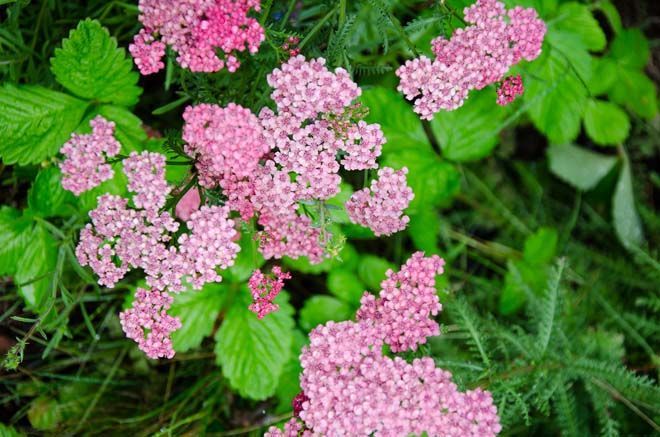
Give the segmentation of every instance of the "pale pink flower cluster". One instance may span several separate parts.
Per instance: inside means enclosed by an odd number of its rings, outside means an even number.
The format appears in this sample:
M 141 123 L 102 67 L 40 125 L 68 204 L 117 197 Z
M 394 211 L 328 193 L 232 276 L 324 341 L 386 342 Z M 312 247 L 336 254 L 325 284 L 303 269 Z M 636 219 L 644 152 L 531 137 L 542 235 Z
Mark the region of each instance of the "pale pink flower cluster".
M 121 325 L 127 337 L 138 343 L 139 348 L 145 352 L 148 357 L 155 359 L 164 357 L 171 358 L 175 355 L 170 337 L 171 333 L 181 327 L 181 320 L 177 317 L 173 317 L 167 314 L 173 300 L 167 292 L 153 291 L 138 288 L 131 308 L 120 313 L 120 319 Z
M 99 185 L 103 182 L 112 178 L 114 174 L 112 167 L 106 162 L 106 158 L 116 156 L 120 151 L 121 145 L 114 137 L 115 124 L 98 115 L 89 122 L 92 129 L 92 134 L 73 134 L 68 142 L 63 145 L 60 152 L 66 156 L 60 165 L 62 173 L 62 187 L 78 195 Z
M 449 41 L 441 36 L 432 41 L 435 60 L 423 56 L 408 61 L 395 72 L 401 81 L 398 88 L 409 100 L 414 101 L 414 110 L 424 119 L 430 120 L 437 111 L 444 110 L 453 110 L 463 105 L 471 89 L 481 89 L 490 84 L 500 81 L 511 67 L 524 59 L 531 61 L 539 56 L 546 31 L 546 26 L 534 9 L 517 6 L 507 11 L 501 2 L 494 0 L 478 0 L 475 4 L 464 9 L 465 21 L 472 24 L 462 29 L 457 29 Z
M 414 197 L 412 190 L 407 186 L 406 181 L 407 168 L 396 171 L 388 167 L 384 167 L 378 170 L 378 179 L 372 181 L 370 187 L 355 192 L 346 203 L 346 209 L 352 222 L 371 228 L 376 236 L 393 234 L 406 228 L 410 218 L 402 213 Z
M 195 188 L 189 189 L 178 202 L 175 208 L 175 214 L 177 218 L 183 221 L 188 221 L 193 213 L 200 209 L 201 199 L 199 189 Z
M 301 385 L 304 395 L 299 423 L 295 417 L 285 427 L 284 432 L 272 427 L 266 435 L 272 436 L 351 435 L 421 435 L 461 437 L 466 436 L 494 436 L 502 429 L 491 394 L 479 389 L 461 393 L 451 379 L 451 374 L 436 367 L 432 358 L 418 358 L 409 363 L 399 357 L 391 358 L 382 354 L 383 343 L 390 344 L 393 351 L 411 350 L 439 331 L 437 323 L 429 318 L 441 309 L 434 288 L 435 275 L 442 272 L 444 262 L 436 256 L 428 258 L 417 252 L 398 273 L 388 272 L 380 298 L 365 296 L 357 322 L 348 321 L 339 323 L 329 322 L 314 329 L 310 334 L 310 343 L 301 353 Z
M 497 90 L 497 104 L 504 106 L 509 104 L 515 100 L 517 96 L 522 95 L 524 91 L 524 87 L 522 81 L 521 75 L 516 75 L 507 77 L 506 77 L 498 87 Z
M 254 271 L 248 282 L 248 286 L 251 292 L 253 298 L 253 302 L 249 307 L 250 311 L 254 312 L 260 320 L 269 313 L 279 310 L 279 305 L 274 303 L 274 300 L 281 291 L 284 286 L 284 281 L 291 278 L 291 274 L 287 272 L 283 272 L 280 266 L 274 266 L 271 271 L 271 275 L 264 275 L 259 268 Z
M 139 0 L 140 22 L 144 26 L 135 37 L 133 44 L 129 45 L 129 50 L 142 74 L 152 74 L 163 68 L 162 58 L 167 44 L 178 54 L 177 61 L 183 67 L 195 72 L 215 72 L 225 68 L 232 73 L 241 65 L 236 56 L 238 52 L 248 51 L 253 54 L 257 52 L 260 45 L 265 39 L 264 30 L 257 20 L 247 15 L 251 10 L 260 11 L 260 0 Z M 222 58 L 218 57 L 217 51 L 223 52 Z

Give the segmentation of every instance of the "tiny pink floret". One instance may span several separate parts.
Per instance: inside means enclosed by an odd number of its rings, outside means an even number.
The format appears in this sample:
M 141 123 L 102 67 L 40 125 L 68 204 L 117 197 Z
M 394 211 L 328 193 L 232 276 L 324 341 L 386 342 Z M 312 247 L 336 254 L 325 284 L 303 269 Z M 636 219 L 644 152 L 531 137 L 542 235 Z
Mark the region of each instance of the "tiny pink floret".
M 284 286 L 284 281 L 291 278 L 290 273 L 282 271 L 280 266 L 274 266 L 270 275 L 265 275 L 258 269 L 254 271 L 248 282 L 248 286 L 251 292 L 253 298 L 253 302 L 249 307 L 250 311 L 254 312 L 260 320 L 270 313 L 278 310 L 280 306 L 273 302 Z

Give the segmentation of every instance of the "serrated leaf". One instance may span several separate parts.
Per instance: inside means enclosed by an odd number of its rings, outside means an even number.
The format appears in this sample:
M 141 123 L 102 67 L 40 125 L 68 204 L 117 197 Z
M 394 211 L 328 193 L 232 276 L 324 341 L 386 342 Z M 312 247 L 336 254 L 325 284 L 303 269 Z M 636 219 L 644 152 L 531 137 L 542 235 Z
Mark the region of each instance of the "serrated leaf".
M 137 85 L 139 75 L 132 70 L 132 62 L 126 55 L 125 50 L 117 47 L 117 42 L 101 24 L 95 20 L 86 19 L 80 22 L 76 28 L 70 32 L 69 37 L 62 41 L 62 47 L 55 50 L 55 55 L 51 60 L 51 68 L 57 81 L 74 94 L 87 99 L 127 106 L 137 103 L 141 90 Z
M 431 122 L 432 129 L 442 149 L 443 155 L 447 159 L 460 162 L 477 160 L 489 155 L 498 142 L 498 128 L 506 113 L 506 109 L 496 103 L 495 97 L 492 89 L 485 89 L 472 94 L 462 107 L 454 111 L 442 111 L 436 114 Z
M 0 276 L 5 275 L 14 275 L 20 258 L 30 242 L 32 219 L 21 216 L 21 212 L 13 208 L 3 205 L 0 209 Z
M 244 287 L 235 300 L 215 338 L 216 363 L 221 366 L 223 374 L 229 381 L 230 385 L 243 396 L 251 399 L 262 400 L 274 394 L 285 365 L 290 357 L 294 331 L 293 308 L 288 302 L 288 295 L 283 291 L 275 301 L 280 305 L 279 310 L 259 320 L 255 314 L 248 310 L 249 300 L 249 291 Z
M 300 325 L 304 330 L 309 331 L 321 324 L 323 324 L 331 320 L 338 322 L 350 319 L 354 312 L 348 304 L 340 300 L 330 296 L 316 295 L 307 299 L 303 307 L 300 311 Z
M 40 225 L 36 225 L 30 233 L 29 242 L 18 262 L 14 279 L 18 287 L 18 293 L 24 300 L 27 307 L 37 312 L 44 310 L 43 306 L 50 296 L 52 289 L 52 281 L 57 259 L 57 251 L 56 242 L 47 230 Z
M 581 190 L 586 191 L 594 188 L 605 175 L 610 172 L 617 161 L 616 157 L 608 156 L 593 152 L 580 147 L 568 144 L 562 145 L 554 145 L 549 148 L 547 152 L 551 171 L 562 180 Z
M 5 164 L 15 164 L 24 165 L 38 163 L 56 154 L 60 147 L 69 139 L 71 134 L 79 123 L 88 105 L 87 103 L 68 95 L 37 86 L 18 86 L 7 84 L 0 90 L 0 157 Z
M 610 56 L 623 66 L 632 69 L 643 69 L 648 62 L 650 55 L 649 45 L 648 41 L 640 29 L 636 28 L 630 28 L 620 32 L 612 42 L 610 49 Z
M 557 15 L 560 17 L 554 26 L 559 29 L 576 34 L 580 37 L 584 45 L 591 51 L 600 51 L 604 49 L 606 45 L 606 39 L 605 34 L 587 6 L 576 2 L 564 3 L 560 8 Z
M 389 269 L 393 269 L 394 267 L 390 262 L 383 258 L 372 255 L 365 255 L 360 258 L 358 265 L 358 276 L 367 287 L 372 291 L 380 290 L 380 284 L 386 277 L 386 271 Z
M 584 120 L 585 129 L 590 138 L 597 144 L 602 145 L 616 145 L 621 143 L 628 137 L 630 128 L 630 122 L 628 116 L 619 106 L 613 103 L 592 99 L 589 102 L 585 111 Z
M 200 291 L 190 290 L 184 293 L 177 294 L 168 313 L 181 319 L 182 327 L 172 334 L 173 346 L 176 352 L 185 352 L 200 346 L 204 338 L 211 334 L 215 322 L 220 312 L 227 293 L 226 286 L 215 283 L 208 283 Z
M 618 237 L 624 247 L 629 248 L 633 246 L 639 246 L 643 240 L 643 236 L 642 225 L 635 206 L 631 172 L 629 162 L 625 158 L 613 198 L 612 207 L 612 214 L 615 230 Z
M 239 243 L 241 247 L 233 266 L 226 270 L 223 275 L 227 281 L 237 283 L 246 282 L 255 270 L 261 267 L 265 261 L 258 249 L 258 245 L 254 233 L 242 232 Z
M 339 269 L 334 269 L 328 273 L 327 280 L 327 286 L 329 291 L 334 295 L 345 302 L 355 307 L 359 306 L 360 300 L 364 293 L 365 287 L 363 283 L 355 273 L 343 268 Z
M 28 205 L 33 212 L 44 218 L 59 216 L 69 216 L 76 212 L 77 208 L 77 201 L 73 194 L 62 187 L 61 182 L 61 172 L 58 167 L 51 166 L 40 171 L 35 180 L 28 194 Z

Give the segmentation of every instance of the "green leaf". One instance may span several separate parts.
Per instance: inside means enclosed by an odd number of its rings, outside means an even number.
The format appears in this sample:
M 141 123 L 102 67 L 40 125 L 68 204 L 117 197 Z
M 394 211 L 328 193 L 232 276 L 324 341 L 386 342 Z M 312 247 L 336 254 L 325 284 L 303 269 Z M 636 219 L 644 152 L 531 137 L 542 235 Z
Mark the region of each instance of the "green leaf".
M 321 263 L 315 264 L 310 263 L 307 257 L 300 257 L 296 259 L 285 257 L 283 259 L 284 264 L 290 268 L 307 274 L 320 274 L 331 270 L 337 267 L 346 268 L 354 268 L 349 266 L 355 265 L 357 256 L 357 252 L 353 246 L 346 243 L 340 252 L 338 257 L 328 258 L 324 259 Z
M 123 171 L 122 164 L 120 163 L 116 163 L 112 165 L 114 172 L 113 178 L 104 182 L 100 185 L 91 190 L 85 192 L 80 195 L 78 199 L 80 204 L 81 212 L 86 213 L 97 207 L 96 206 L 98 197 L 105 194 L 112 194 L 126 197 L 128 193 L 127 188 L 127 179 Z
M 568 142 L 576 138 L 580 130 L 580 123 L 587 99 L 586 89 L 569 65 L 569 60 L 562 56 L 558 51 L 548 47 L 539 59 L 528 66 L 532 76 L 527 79 L 528 86 L 523 97 L 534 125 L 554 143 L 561 143 Z
M 620 15 L 615 5 L 614 5 L 608 0 L 604 0 L 594 4 L 606 17 L 614 33 L 617 34 L 623 30 L 621 19 Z
M 33 212 L 44 218 L 59 216 L 69 216 L 76 212 L 77 201 L 73 194 L 62 187 L 61 182 L 61 173 L 58 167 L 51 166 L 41 170 L 37 176 L 28 194 L 28 205 Z
M 598 96 L 607 93 L 612 87 L 616 80 L 617 72 L 617 66 L 616 62 L 609 58 L 605 57 L 606 58 L 592 58 L 592 73 L 590 81 L 588 82 L 589 90 L 593 96 Z
M 88 104 L 68 95 L 36 86 L 17 86 L 6 84 L 0 91 L 0 157 L 5 164 L 15 164 L 24 165 L 38 163 L 56 154 L 60 147 L 69 139 L 71 134 L 79 123 Z
M 595 19 L 586 5 L 574 2 L 562 4 L 557 14 L 559 18 L 553 27 L 564 31 L 573 33 L 579 36 L 586 47 L 592 51 L 600 51 L 604 49 L 606 45 L 606 38 L 596 19 Z M 551 27 L 549 33 L 553 32 Z
M 307 299 L 303 307 L 300 312 L 300 326 L 305 330 L 309 331 L 320 325 L 332 320 L 338 322 L 350 319 L 353 315 L 353 311 L 349 305 L 342 301 L 330 296 L 316 295 Z
M 500 124 L 506 114 L 506 109 L 496 103 L 495 97 L 492 89 L 486 89 L 472 94 L 462 107 L 454 111 L 442 111 L 436 114 L 431 123 L 433 131 L 442 149 L 444 158 L 460 162 L 477 160 L 489 155 L 499 141 L 498 134 Z
M 616 157 L 599 154 L 571 144 L 565 144 L 563 145 L 552 145 L 547 151 L 551 171 L 558 177 L 573 186 L 581 190 L 586 191 L 594 188 L 605 175 L 610 172 L 617 161 Z
M 636 28 L 630 28 L 620 32 L 612 42 L 610 49 L 610 56 L 614 59 L 621 65 L 628 68 L 638 70 L 642 69 L 647 65 L 650 55 L 649 45 L 648 41 L 640 29 Z
M 44 310 L 44 304 L 48 301 L 53 286 L 52 282 L 57 259 L 57 248 L 55 240 L 43 226 L 37 224 L 30 233 L 29 242 L 18 262 L 14 280 L 18 285 L 18 291 L 28 307 L 38 312 Z
M 226 287 L 220 284 L 212 283 L 205 285 L 201 291 L 190 290 L 184 293 L 177 294 L 169 312 L 173 316 L 178 316 L 183 326 L 172 334 L 173 346 L 176 352 L 185 352 L 200 346 L 204 338 L 210 335 L 216 320 L 222 308 L 227 293 Z
M 25 435 L 14 428 L 10 426 L 6 425 L 0 423 L 0 437 L 22 437 Z
M 380 284 L 386 277 L 386 270 L 395 268 L 392 264 L 383 258 L 372 255 L 365 255 L 360 258 L 358 266 L 358 276 L 369 289 L 370 290 L 375 291 L 380 290 Z
M 285 365 L 276 390 L 275 395 L 278 400 L 278 405 L 276 409 L 276 413 L 284 413 L 292 410 L 292 402 L 296 395 L 301 391 L 299 379 L 302 372 L 299 357 L 303 346 L 308 342 L 308 337 L 296 328 L 293 333 L 292 350 L 290 359 Z
M 616 79 L 609 91 L 609 96 L 612 101 L 621 105 L 640 116 L 649 119 L 654 118 L 658 111 L 656 92 L 656 87 L 653 81 L 642 72 L 628 69 L 619 65 L 617 71 Z
M 230 282 L 241 283 L 247 281 L 255 270 L 261 267 L 265 262 L 263 257 L 258 250 L 258 244 L 254 237 L 254 232 L 243 231 L 239 242 L 241 249 L 235 261 L 234 265 L 222 273 L 223 277 Z
M 275 301 L 281 308 L 260 321 L 255 314 L 248 310 L 249 300 L 249 291 L 244 287 L 235 300 L 215 338 L 216 363 L 222 367 L 223 374 L 229 381 L 230 385 L 244 397 L 261 400 L 273 395 L 285 365 L 291 356 L 291 349 L 294 332 L 293 308 L 288 302 L 288 293 L 281 293 Z
M 587 105 L 584 117 L 584 122 L 586 131 L 589 136 L 596 144 L 603 145 L 616 145 L 621 143 L 628 137 L 630 128 L 630 122 L 626 113 L 616 104 L 609 102 L 591 99 Z
M 626 157 L 624 161 L 613 198 L 612 207 L 612 213 L 615 231 L 619 239 L 624 247 L 629 248 L 633 246 L 640 246 L 643 240 L 643 234 L 642 227 L 635 205 L 630 165 Z
M 408 234 L 416 248 L 430 254 L 439 253 L 438 244 L 438 234 L 440 230 L 439 212 L 432 208 L 427 209 L 421 209 L 416 213 L 412 215 L 408 227 Z
M 549 264 L 555 256 L 558 237 L 556 229 L 544 227 L 539 229 L 538 231 L 526 239 L 524 246 L 523 256 L 524 260 L 532 264 Z
M 127 57 L 124 49 L 117 47 L 117 42 L 101 24 L 95 20 L 86 19 L 80 22 L 75 30 L 71 31 L 68 38 L 62 40 L 62 48 L 55 49 L 55 55 L 51 60 L 51 68 L 57 81 L 70 91 L 80 97 L 126 106 L 135 105 L 142 90 L 136 85 L 140 75 L 132 70 L 132 61 Z
M 55 429 L 61 421 L 61 415 L 60 406 L 56 400 L 45 396 L 41 396 L 31 401 L 27 416 L 32 427 L 41 431 L 46 431 Z
M 354 307 L 358 307 L 362 296 L 364 294 L 365 286 L 356 274 L 344 268 L 334 269 L 329 272 L 327 278 L 327 286 L 329 291 L 334 295 L 340 299 Z
M 14 275 L 21 257 L 30 243 L 32 219 L 28 218 L 22 217 L 20 211 L 7 206 L 2 206 L 0 209 L 0 276 L 5 275 Z

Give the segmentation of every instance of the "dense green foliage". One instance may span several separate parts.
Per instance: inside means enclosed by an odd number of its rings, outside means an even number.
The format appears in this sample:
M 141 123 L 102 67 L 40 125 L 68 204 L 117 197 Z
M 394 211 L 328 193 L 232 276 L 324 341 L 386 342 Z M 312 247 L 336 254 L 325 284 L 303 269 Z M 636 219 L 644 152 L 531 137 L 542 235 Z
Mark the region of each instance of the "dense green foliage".
M 621 16 L 610 1 L 509 0 L 505 3 L 535 7 L 549 26 L 541 57 L 513 68 L 525 81 L 524 97 L 506 108 L 496 105 L 494 86 L 472 93 L 464 106 L 423 123 L 397 90 L 393 69 L 416 54 L 430 52 L 430 39 L 462 26 L 461 10 L 470 0 L 425 1 L 263 0 L 260 18 L 268 37 L 255 57 L 244 57 L 238 73 L 193 74 L 178 67 L 171 52 L 164 73 L 140 78 L 124 48 L 139 28 L 137 4 L 114 1 L 4 1 L 0 31 L 0 336 L 0 436 L 26 433 L 162 435 L 218 433 L 222 435 L 257 434 L 291 416 L 291 399 L 298 393 L 299 353 L 310 330 L 322 322 L 352 319 L 364 289 L 376 291 L 388 268 L 397 268 L 415 249 L 444 256 L 448 272 L 438 280 L 443 332 L 425 347 L 440 367 L 450 370 L 461 388 L 483 387 L 493 393 L 505 435 L 651 435 L 660 431 L 659 347 L 660 329 L 660 218 L 658 214 L 660 139 L 656 75 L 648 67 L 654 48 L 634 17 Z M 177 295 L 172 311 L 184 324 L 174 337 L 175 359 L 150 361 L 121 332 L 117 313 L 130 303 L 140 275 L 129 275 L 112 290 L 100 289 L 91 273 L 79 265 L 73 252 L 79 233 L 100 192 L 125 193 L 125 177 L 117 170 L 115 178 L 77 199 L 61 188 L 57 152 L 72 132 L 88 132 L 88 121 L 99 113 L 117 124 L 117 137 L 125 150 L 155 150 L 175 159 L 182 155 L 181 114 L 186 104 L 236 102 L 255 111 L 270 102 L 266 75 L 286 58 L 281 45 L 290 36 L 299 36 L 303 55 L 326 57 L 330 66 L 346 68 L 363 89 L 361 103 L 369 109 L 368 122 L 380 123 L 387 138 L 381 162 L 396 169 L 406 166 L 415 198 L 406 213 L 412 218 L 407 230 L 386 239 L 376 239 L 368 229 L 351 224 L 338 205 L 365 182 L 360 178 L 342 186 L 342 194 L 317 210 L 316 224 L 333 232 L 334 257 L 316 266 L 304 260 L 284 260 L 284 266 L 293 273 L 276 313 L 259 322 L 247 309 L 250 297 L 245 284 L 252 270 L 265 264 L 246 225 L 240 256 L 221 284 L 208 285 L 200 292 Z M 169 165 L 168 182 L 184 186 L 188 165 Z

